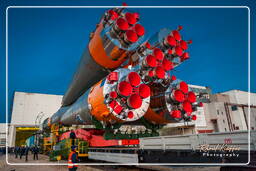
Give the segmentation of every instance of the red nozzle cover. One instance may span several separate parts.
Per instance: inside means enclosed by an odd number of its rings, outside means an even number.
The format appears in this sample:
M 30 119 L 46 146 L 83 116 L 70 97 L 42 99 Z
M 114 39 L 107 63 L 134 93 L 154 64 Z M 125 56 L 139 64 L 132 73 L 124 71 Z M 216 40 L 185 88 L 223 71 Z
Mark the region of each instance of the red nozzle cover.
M 182 48 L 180 46 L 176 46 L 175 49 L 175 53 L 179 56 L 181 56 L 183 52 Z
M 182 40 L 181 39 L 181 36 L 179 32 L 180 31 L 174 30 L 172 32 L 173 37 L 178 41 Z
M 150 95 L 150 87 L 145 84 L 141 84 L 139 87 L 139 94 L 143 99 L 149 97 Z
M 151 55 L 148 55 L 145 59 L 148 66 L 151 67 L 156 67 L 157 62 L 155 57 Z
M 134 28 L 136 33 L 137 33 L 138 36 L 143 36 L 145 34 L 145 30 L 143 26 L 140 24 L 136 24 Z
M 119 18 L 116 20 L 116 24 L 118 28 L 124 31 L 128 29 L 129 26 L 127 21 L 123 18 Z
M 183 53 L 181 57 L 181 61 L 183 61 L 189 59 L 189 54 L 190 53 L 187 52 Z
M 130 72 L 127 77 L 129 82 L 132 86 L 138 86 L 139 85 L 141 80 L 140 75 L 136 72 Z
M 172 70 L 173 68 L 173 63 L 172 62 L 165 58 L 162 63 L 162 66 L 165 70 L 166 71 Z
M 142 100 L 138 94 L 132 94 L 128 99 L 128 105 L 132 108 L 136 109 L 141 107 L 142 103 Z
M 164 56 L 164 55 L 161 49 L 157 48 L 156 47 L 153 51 L 154 56 L 158 59 L 156 60 L 163 60 Z
M 197 116 L 196 115 L 192 115 L 192 118 L 190 119 L 195 120 L 197 119 Z
M 185 97 L 182 91 L 178 90 L 175 90 L 174 93 L 174 100 L 178 101 L 179 102 L 183 102 L 185 99 Z
M 163 67 L 159 66 L 155 68 L 155 73 L 158 78 L 163 79 L 165 76 L 165 69 L 164 71 Z
M 114 99 L 117 98 L 117 92 L 115 91 L 113 91 L 109 93 L 110 97 Z
M 134 113 L 131 111 L 129 111 L 127 115 L 127 117 L 131 119 L 132 118 L 134 117 Z
M 172 111 L 171 112 L 171 117 L 176 118 L 181 118 L 181 112 L 178 110 L 174 110 Z
M 190 91 L 189 93 L 188 91 L 188 95 L 187 100 L 192 103 L 196 102 L 196 96 L 194 92 Z
M 176 76 L 172 75 L 174 76 L 171 76 L 171 80 L 174 81 L 177 79 Z
M 181 40 L 180 43 L 180 45 L 183 50 L 187 50 L 188 48 L 187 42 L 183 40 Z
M 133 43 L 135 43 L 138 39 L 137 33 L 135 31 L 131 30 L 127 30 L 126 33 L 127 40 Z
M 132 25 L 136 23 L 137 21 L 137 20 L 136 16 L 132 13 L 127 12 L 125 15 L 125 17 L 128 23 Z
M 130 85 L 131 84 L 125 81 L 123 81 L 118 84 L 118 89 L 119 93 L 123 96 L 127 96 L 131 95 L 132 91 L 132 86 Z
M 188 84 L 186 82 L 182 81 L 183 82 L 180 82 L 179 86 L 180 90 L 184 93 L 188 93 Z
M 168 37 L 167 35 L 167 41 L 170 46 L 173 47 L 177 45 L 176 42 L 175 38 L 174 37 L 169 35 Z
M 186 113 L 191 114 L 192 112 L 192 106 L 190 102 L 187 101 L 183 102 L 183 103 L 182 107 L 183 105 L 183 109 Z
M 110 15 L 110 19 L 113 20 L 117 19 L 118 18 L 118 14 L 114 11 L 113 10 L 109 10 L 108 13 Z

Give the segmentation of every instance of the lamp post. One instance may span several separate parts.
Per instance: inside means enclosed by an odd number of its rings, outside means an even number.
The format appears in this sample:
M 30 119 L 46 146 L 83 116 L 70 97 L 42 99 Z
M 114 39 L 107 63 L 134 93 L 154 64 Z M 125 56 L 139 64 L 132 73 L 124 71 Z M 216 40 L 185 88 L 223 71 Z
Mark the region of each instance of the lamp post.
M 43 112 L 39 112 L 37 115 L 36 119 L 35 120 L 35 126 L 40 128 L 41 123 L 42 119 L 45 114 Z M 38 133 L 39 134 L 41 133 L 37 131 L 35 134 L 35 141 L 34 139 L 35 145 L 39 146 L 38 145 L 39 143 L 38 137 Z

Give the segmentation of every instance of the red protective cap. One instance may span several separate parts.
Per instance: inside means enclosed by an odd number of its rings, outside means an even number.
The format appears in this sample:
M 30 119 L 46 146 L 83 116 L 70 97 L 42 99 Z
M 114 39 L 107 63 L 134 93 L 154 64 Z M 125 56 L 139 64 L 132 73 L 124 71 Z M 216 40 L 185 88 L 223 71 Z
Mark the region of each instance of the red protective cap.
M 128 99 L 128 103 L 129 107 L 136 109 L 141 107 L 142 103 L 142 100 L 138 94 L 132 94 Z
M 154 72 L 150 70 L 149 72 L 148 70 L 148 75 L 149 77 L 153 77 L 154 76 Z
M 173 37 L 178 41 L 182 40 L 181 39 L 181 36 L 179 32 L 180 31 L 174 30 L 172 32 Z
M 185 97 L 182 91 L 178 90 L 175 90 L 173 94 L 174 101 L 175 100 L 179 102 L 183 102 L 185 99 Z
M 182 107 L 183 105 L 183 109 L 186 113 L 191 114 L 192 112 L 192 106 L 190 102 L 187 101 L 183 102 L 183 103 Z
M 174 110 L 172 111 L 171 112 L 171 117 L 176 118 L 181 118 L 181 112 L 178 110 Z
M 173 69 L 173 63 L 167 59 L 165 57 L 162 63 L 162 67 L 166 70 L 164 71 L 168 71 Z
M 196 96 L 194 92 L 190 91 L 188 94 L 187 100 L 192 103 L 196 102 Z
M 176 41 L 174 37 L 169 35 L 168 37 L 167 35 L 167 40 L 168 44 L 172 47 L 176 46 Z
M 123 107 L 117 103 L 114 109 L 114 112 L 118 114 L 120 114 L 123 109 Z
M 156 47 L 153 51 L 154 56 L 158 59 L 156 60 L 162 60 L 164 57 L 164 55 L 161 49 L 157 48 Z
M 128 6 L 128 4 L 124 2 L 123 1 L 122 6 Z
M 199 107 L 203 107 L 203 103 L 201 101 L 199 104 Z
M 131 84 L 125 81 L 123 81 L 119 83 L 118 86 L 118 93 L 121 93 L 119 94 L 123 96 L 127 96 L 131 95 L 132 91 L 132 86 L 130 85 Z
M 136 33 L 137 33 L 138 36 L 143 36 L 145 34 L 145 30 L 143 26 L 140 24 L 136 24 L 134 28 Z
M 107 76 L 107 80 L 110 81 L 117 81 L 118 79 L 118 72 L 112 72 Z
M 181 40 L 180 43 L 180 45 L 183 50 L 187 50 L 188 48 L 187 42 L 183 40 Z
M 178 47 L 175 47 L 175 53 L 179 56 L 181 56 L 183 52 L 182 48 L 180 46 L 176 46 Z
M 156 67 L 156 58 L 154 56 L 150 55 L 148 55 L 145 59 L 148 66 L 151 67 Z
M 195 120 L 197 119 L 197 116 L 196 115 L 192 115 L 192 118 L 190 119 Z
M 127 30 L 129 26 L 127 21 L 123 18 L 118 18 L 116 22 L 117 27 L 122 30 Z
M 125 15 L 125 17 L 129 24 L 133 25 L 134 24 L 137 22 L 137 19 L 135 15 L 131 13 L 127 12 Z
M 159 66 L 155 68 L 155 73 L 158 78 L 163 79 L 165 76 L 165 69 L 164 71 L 163 67 Z
M 173 81 L 176 80 L 176 76 L 172 75 L 174 76 L 171 76 L 171 80 Z
M 168 49 L 168 54 L 171 55 L 172 55 L 172 52 L 174 52 L 170 49 Z
M 189 54 L 190 53 L 187 52 L 183 53 L 181 57 L 181 61 L 183 61 L 189 59 Z
M 150 87 L 145 84 L 141 84 L 139 87 L 139 94 L 141 97 L 142 98 L 146 98 L 150 96 Z
M 133 43 L 137 41 L 138 39 L 138 37 L 135 31 L 131 30 L 127 30 L 126 32 L 126 36 L 127 40 Z
M 183 81 L 179 83 L 179 89 L 184 93 L 188 93 L 188 84 L 185 82 Z
M 146 48 L 150 49 L 151 46 L 149 42 L 146 42 L 145 44 Z
M 131 119 L 132 118 L 134 117 L 134 113 L 131 111 L 129 111 L 127 115 L 127 117 Z
M 134 14 L 133 12 L 134 17 L 138 20 L 140 16 L 139 13 L 135 12 Z
M 117 19 L 118 18 L 118 14 L 114 11 L 113 10 L 109 10 L 108 13 L 110 15 L 110 19 L 113 20 Z
M 136 72 L 130 72 L 127 77 L 127 78 L 129 82 L 132 86 L 138 86 L 139 85 L 141 80 L 140 75 Z
M 117 102 L 117 101 L 114 100 L 110 102 L 109 105 L 113 110 L 115 106 L 116 106 Z
M 115 91 L 113 91 L 109 93 L 110 97 L 114 99 L 117 98 L 117 92 Z
M 180 24 L 178 27 L 178 31 L 182 30 L 183 28 Z

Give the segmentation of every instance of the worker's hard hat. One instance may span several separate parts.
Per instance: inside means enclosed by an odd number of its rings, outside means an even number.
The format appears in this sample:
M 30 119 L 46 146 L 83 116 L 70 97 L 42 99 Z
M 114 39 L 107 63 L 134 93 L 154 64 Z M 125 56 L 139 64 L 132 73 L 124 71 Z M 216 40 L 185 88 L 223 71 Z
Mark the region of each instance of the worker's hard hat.
M 71 150 L 75 150 L 77 147 L 78 146 L 71 146 Z

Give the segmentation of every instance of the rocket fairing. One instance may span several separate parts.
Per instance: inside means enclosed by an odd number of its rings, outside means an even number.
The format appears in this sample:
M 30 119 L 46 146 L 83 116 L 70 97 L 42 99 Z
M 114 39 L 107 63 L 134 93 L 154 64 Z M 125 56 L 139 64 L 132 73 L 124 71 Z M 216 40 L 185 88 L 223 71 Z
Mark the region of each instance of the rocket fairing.
M 94 31 L 91 35 L 89 43 L 81 59 L 80 64 L 68 89 L 62 100 L 62 106 L 49 120 L 49 124 L 60 123 L 66 125 L 80 124 L 91 125 L 95 119 L 101 122 L 103 126 L 111 125 L 117 123 L 128 124 L 144 124 L 139 120 L 144 119 L 153 124 L 163 124 L 196 120 L 195 110 L 199 104 L 194 93 L 189 90 L 187 83 L 177 80 L 175 76 L 170 74 L 172 70 L 190 57 L 188 51 L 188 46 L 193 41 L 184 41 L 180 33 L 182 28 L 180 25 L 176 30 L 162 29 L 146 41 L 140 44 L 145 33 L 145 29 L 139 22 L 139 14 L 130 12 L 123 8 L 119 9 L 114 8 L 109 10 L 105 13 Z
M 95 31 L 91 34 L 89 42 L 88 47 L 86 47 L 83 54 L 79 65 L 71 83 L 63 98 L 62 102 L 62 106 L 66 106 L 70 105 L 74 102 L 87 90 L 93 85 L 100 80 L 106 76 L 110 72 L 120 67 L 123 62 L 128 59 L 126 57 L 127 52 L 135 49 L 139 44 L 138 42 L 142 39 L 145 32 L 144 28 L 139 22 L 139 15 L 136 13 L 132 13 L 124 9 L 110 9 L 104 14 L 99 23 L 96 27 Z

